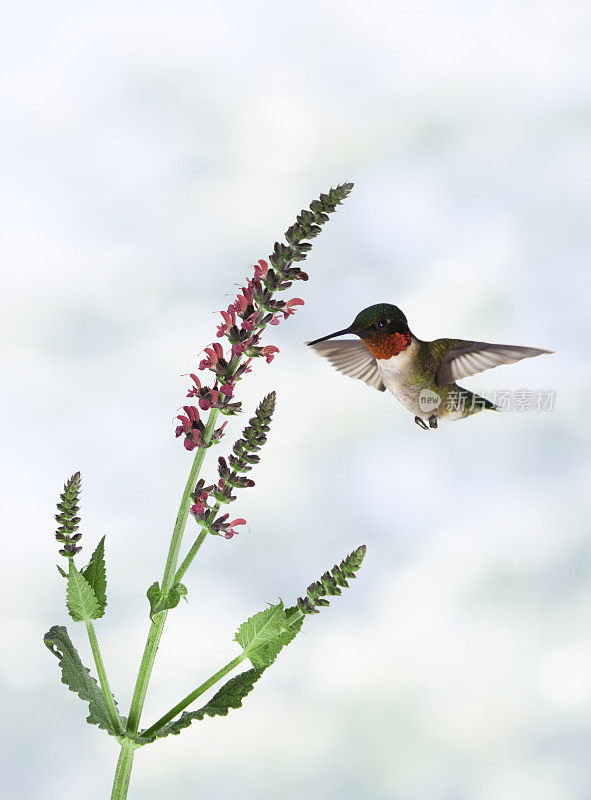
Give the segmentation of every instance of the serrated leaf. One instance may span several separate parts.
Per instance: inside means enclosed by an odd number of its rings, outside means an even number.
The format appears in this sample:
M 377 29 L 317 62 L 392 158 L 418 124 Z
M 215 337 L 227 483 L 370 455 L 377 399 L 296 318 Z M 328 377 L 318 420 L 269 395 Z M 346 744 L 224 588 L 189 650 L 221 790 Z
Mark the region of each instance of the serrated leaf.
M 45 635 L 43 641 L 52 654 L 58 658 L 62 674 L 61 681 L 84 701 L 88 703 L 89 715 L 86 719 L 89 724 L 93 724 L 115 736 L 116 734 L 112 727 L 103 694 L 95 678 L 90 675 L 90 670 L 83 665 L 78 654 L 69 637 L 66 628 L 62 626 L 53 626 Z M 121 717 L 123 730 L 125 726 L 125 720 Z
M 242 701 L 252 690 L 256 682 L 265 670 L 253 668 L 238 675 L 228 681 L 211 699 L 208 703 L 197 711 L 189 712 L 183 712 L 179 719 L 169 723 L 160 730 L 152 737 L 144 741 L 152 741 L 157 738 L 161 738 L 171 734 L 177 735 L 194 721 L 201 721 L 207 716 L 211 717 L 218 716 L 226 716 L 231 708 L 236 709 L 242 707 Z
M 81 573 L 87 581 L 93 590 L 99 606 L 100 612 L 99 617 L 103 616 L 107 603 L 106 590 L 107 586 L 105 560 L 104 557 L 104 548 L 105 536 L 103 536 L 93 553 L 87 566 L 81 570 Z
M 175 586 L 167 593 L 162 593 L 158 582 L 154 582 L 147 590 L 147 595 L 150 605 L 150 619 L 153 619 L 155 614 L 167 610 L 174 608 L 179 604 L 181 597 L 186 597 L 187 593 L 187 589 L 184 585 L 180 583 Z
M 281 633 L 285 628 L 285 614 L 283 600 L 277 604 L 270 605 L 269 608 L 255 614 L 240 625 L 235 635 L 235 641 L 239 643 L 245 651 L 250 647 L 254 650 L 259 645 Z
M 274 662 L 281 649 L 290 643 L 300 631 L 304 621 L 304 616 L 292 624 L 288 624 L 283 632 L 270 641 L 258 648 L 249 658 L 254 667 L 266 667 Z
M 71 617 L 75 621 L 90 621 L 101 616 L 102 614 L 97 598 L 92 588 L 87 580 L 76 568 L 72 560 L 70 560 L 67 587 L 67 607 Z
M 290 626 L 287 623 L 283 602 L 282 602 L 254 615 L 240 626 L 235 636 L 235 640 L 242 646 L 245 654 L 249 659 L 253 667 L 258 669 L 265 668 L 273 662 L 282 648 L 293 639 L 301 627 L 296 625 Z

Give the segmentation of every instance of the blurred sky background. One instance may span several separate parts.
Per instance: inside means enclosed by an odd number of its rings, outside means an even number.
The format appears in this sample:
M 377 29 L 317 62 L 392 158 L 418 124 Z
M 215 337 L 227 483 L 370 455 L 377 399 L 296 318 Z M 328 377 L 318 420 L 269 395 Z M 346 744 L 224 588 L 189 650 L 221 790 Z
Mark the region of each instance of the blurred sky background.
M 305 631 L 278 659 L 240 711 L 201 724 L 137 753 L 130 797 L 145 800 L 174 796 L 349 800 L 587 800 L 591 795 L 591 581 L 589 433 L 589 217 L 591 165 L 591 12 L 588 2 L 475 2 L 123 3 L 13 3 L 3 14 L 0 52 L 2 347 L 3 536 L 2 779 L 5 797 L 107 798 L 118 752 L 113 740 L 85 724 L 85 706 L 59 682 L 57 663 L 42 645 L 42 635 L 52 624 L 66 624 L 87 665 L 91 660 L 83 627 L 68 619 L 57 572 L 53 514 L 63 481 L 76 469 L 83 471 L 83 555 L 107 532 L 110 608 L 97 628 L 114 691 L 125 714 L 148 627 L 145 589 L 161 574 L 172 525 L 191 458 L 174 438 L 174 420 L 203 347 L 213 339 L 217 317 L 251 269 L 314 197 L 345 179 L 356 189 L 318 238 L 306 266 L 311 281 L 293 287 L 307 304 L 265 339 L 282 350 L 270 367 L 260 362 L 239 391 L 249 413 L 264 393 L 277 388 L 279 407 L 253 490 L 241 492 L 231 511 L 250 525 L 234 540 L 210 539 L 187 577 L 190 603 L 170 614 L 143 716 L 148 724 L 238 652 L 232 638 L 237 624 L 281 595 L 289 603 L 328 567 L 363 542 L 369 547 L 366 562 L 352 588 L 305 625 Z M 359 309 L 380 300 L 400 304 L 419 337 L 451 336 L 552 348 L 558 353 L 464 380 L 474 390 L 556 389 L 554 412 L 485 414 L 425 434 L 395 400 L 339 375 L 301 343 L 348 325 Z M 232 420 L 223 454 L 247 419 Z

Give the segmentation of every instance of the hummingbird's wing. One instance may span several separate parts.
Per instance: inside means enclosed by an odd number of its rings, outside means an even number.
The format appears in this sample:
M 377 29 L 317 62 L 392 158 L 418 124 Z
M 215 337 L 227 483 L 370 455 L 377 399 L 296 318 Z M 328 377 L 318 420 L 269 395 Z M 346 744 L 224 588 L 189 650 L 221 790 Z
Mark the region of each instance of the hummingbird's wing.
M 436 381 L 438 385 L 443 386 L 465 377 L 481 372 L 500 365 L 513 363 L 523 359 L 545 354 L 553 353 L 554 351 L 529 347 L 493 344 L 484 342 L 473 342 L 461 340 L 441 339 L 432 343 L 442 354 L 441 364 L 436 374 Z
M 311 346 L 316 352 L 328 359 L 337 370 L 350 377 L 362 380 L 367 384 L 381 391 L 385 391 L 385 387 L 380 377 L 377 362 L 375 358 L 362 341 L 336 340 L 328 340 Z

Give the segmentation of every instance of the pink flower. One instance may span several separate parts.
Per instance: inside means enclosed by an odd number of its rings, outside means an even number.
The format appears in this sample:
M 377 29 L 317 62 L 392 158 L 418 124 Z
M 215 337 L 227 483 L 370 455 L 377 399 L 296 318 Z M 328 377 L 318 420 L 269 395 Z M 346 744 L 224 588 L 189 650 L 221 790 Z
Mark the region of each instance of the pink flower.
M 181 421 L 181 425 L 176 430 L 176 437 L 180 436 L 183 433 L 185 433 L 192 429 L 193 423 L 199 421 L 199 413 L 196 407 L 192 406 L 182 406 L 187 416 L 179 415 L 176 417 Z
M 223 349 L 220 343 L 213 343 L 210 347 L 206 347 L 204 351 L 207 354 L 207 358 L 202 360 L 199 365 L 199 369 L 202 370 L 215 367 L 218 362 L 223 359 Z
M 246 312 L 253 307 L 253 295 L 250 287 L 243 287 L 241 290 L 242 294 L 239 294 L 233 304 L 229 306 L 228 311 L 234 312 L 243 318 Z
M 271 345 L 267 345 L 262 348 L 261 353 L 266 359 L 267 363 L 271 363 L 275 355 L 275 354 L 279 352 L 279 348 L 275 346 Z
M 295 313 L 294 306 L 304 305 L 304 301 L 299 298 L 294 298 L 288 301 L 287 301 L 283 310 L 284 318 L 285 320 L 291 315 Z
M 187 396 L 191 398 L 193 397 L 198 398 L 198 404 L 201 409 L 205 411 L 213 407 L 219 407 L 218 403 L 220 394 L 218 388 L 217 381 L 215 382 L 213 387 L 206 386 L 202 386 L 201 382 L 195 374 L 191 374 L 190 376 L 194 383 L 194 386 L 189 389 Z
M 223 319 L 223 323 L 217 326 L 217 336 L 220 337 L 227 335 L 230 329 L 235 323 L 235 313 L 229 309 L 228 311 L 222 311 L 220 312 Z
M 243 354 L 255 341 L 258 341 L 258 336 L 246 338 L 242 341 L 234 343 L 231 348 L 232 356 L 239 356 Z
M 225 539 L 231 539 L 234 535 L 238 535 L 239 531 L 233 530 L 234 526 L 246 524 L 246 520 L 239 518 L 229 523 L 229 529 L 224 533 Z
M 207 388 L 207 391 L 200 397 L 199 401 L 199 405 L 202 410 L 207 410 L 217 405 L 219 393 L 215 388 L 211 389 Z
M 200 515 L 204 514 L 207 507 L 206 503 L 208 498 L 208 492 L 204 491 L 197 498 L 194 505 L 190 509 L 191 513 Z
M 191 373 L 189 377 L 191 378 L 195 385 L 195 386 L 190 389 L 187 394 L 187 397 L 195 397 L 199 396 L 199 391 L 200 393 L 202 387 L 201 383 L 199 379 L 195 374 Z
M 267 262 L 262 259 L 261 258 L 255 266 L 254 264 L 254 280 L 258 281 L 267 274 L 269 268 Z
M 177 418 L 182 423 L 176 428 L 175 435 L 177 438 L 183 435 L 185 436 L 184 443 L 185 448 L 190 451 L 196 447 L 201 445 L 203 441 L 202 437 L 205 427 L 200 418 L 198 409 L 193 406 L 183 406 L 186 415 L 178 415 Z
M 248 331 L 253 331 L 255 327 L 256 319 L 256 314 L 252 314 L 243 321 L 241 325 L 241 329 Z
M 212 437 L 212 442 L 219 442 L 224 435 L 224 429 L 228 422 L 224 421 L 220 427 L 214 430 Z
M 211 531 L 215 534 L 224 536 L 227 540 L 240 533 L 234 529 L 233 527 L 246 524 L 246 519 L 238 518 L 229 522 L 228 520 L 229 514 L 226 513 L 216 518 L 210 525 Z

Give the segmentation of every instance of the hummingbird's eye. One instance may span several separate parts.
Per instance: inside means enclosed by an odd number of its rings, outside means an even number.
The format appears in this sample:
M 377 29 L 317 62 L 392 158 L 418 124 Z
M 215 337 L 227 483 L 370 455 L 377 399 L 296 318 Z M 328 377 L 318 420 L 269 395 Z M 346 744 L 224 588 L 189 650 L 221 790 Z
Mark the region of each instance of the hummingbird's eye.
M 383 329 L 387 326 L 388 322 L 388 320 L 384 318 L 382 318 L 376 323 L 376 327 L 379 329 Z

